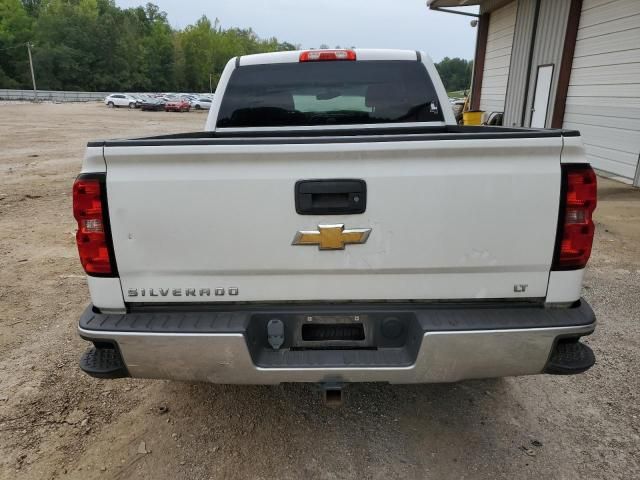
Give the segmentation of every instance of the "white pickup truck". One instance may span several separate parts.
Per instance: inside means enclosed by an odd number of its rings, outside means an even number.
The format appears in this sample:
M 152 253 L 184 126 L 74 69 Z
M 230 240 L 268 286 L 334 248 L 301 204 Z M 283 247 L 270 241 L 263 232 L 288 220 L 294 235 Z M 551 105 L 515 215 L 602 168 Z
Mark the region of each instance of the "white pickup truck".
M 595 331 L 595 314 L 579 294 L 593 239 L 596 177 L 586 161 L 580 135 L 574 130 L 457 126 L 442 84 L 430 58 L 416 51 L 354 49 L 298 51 L 244 56 L 232 59 L 225 68 L 203 132 L 154 137 L 90 142 L 73 194 L 80 259 L 87 274 L 92 303 L 80 317 L 79 335 L 94 344 L 81 359 L 82 370 L 101 378 L 135 377 L 250 384 L 315 382 L 338 389 L 347 382 L 451 382 L 465 379 L 545 373 L 566 374 L 584 372 L 596 362 L 592 351 L 578 339 Z

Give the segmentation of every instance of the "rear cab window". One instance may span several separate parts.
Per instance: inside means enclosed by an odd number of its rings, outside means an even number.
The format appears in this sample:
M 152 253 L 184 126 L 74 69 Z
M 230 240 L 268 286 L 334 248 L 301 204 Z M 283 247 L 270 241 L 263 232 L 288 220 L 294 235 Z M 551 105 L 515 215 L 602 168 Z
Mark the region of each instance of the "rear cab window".
M 285 63 L 241 66 L 235 69 L 231 76 L 221 104 L 217 122 L 217 128 L 321 126 L 443 121 L 443 116 L 434 87 L 424 65 L 417 61 L 396 60 L 380 61 L 346 61 Z

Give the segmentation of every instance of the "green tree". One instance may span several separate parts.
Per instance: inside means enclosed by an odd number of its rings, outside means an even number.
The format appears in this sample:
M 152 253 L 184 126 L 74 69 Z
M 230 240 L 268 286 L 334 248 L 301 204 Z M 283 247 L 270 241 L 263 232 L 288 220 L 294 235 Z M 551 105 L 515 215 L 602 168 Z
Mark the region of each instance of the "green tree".
M 469 89 L 471 80 L 473 62 L 469 60 L 445 57 L 441 62 L 436 63 L 436 67 L 441 77 L 447 91 L 455 91 Z
M 274 38 L 260 39 L 252 29 L 223 29 L 217 18 L 212 22 L 205 16 L 182 30 L 172 30 L 165 13 L 152 3 L 134 8 L 121 9 L 111 0 L 0 0 L 0 88 L 30 87 L 30 78 L 26 48 L 26 41 L 33 42 L 34 65 L 39 88 L 48 89 L 112 91 L 174 91 L 179 90 L 208 91 L 210 75 L 216 84 L 227 61 L 234 56 L 270 51 L 296 49 L 295 45 Z
M 293 50 L 295 46 L 287 42 L 283 43 L 274 38 L 264 40 L 259 38 L 252 29 L 243 29 L 235 28 L 224 30 L 217 18 L 213 23 L 204 15 L 193 25 L 186 27 L 183 31 L 176 34 L 176 65 L 179 90 L 205 91 L 209 89 L 209 79 L 211 75 L 216 85 L 227 62 L 235 56 L 282 50 Z
M 32 17 L 36 17 L 39 15 L 41 7 L 43 6 L 44 0 L 22 0 L 22 3 L 27 13 Z
M 7 88 L 20 88 L 29 82 L 29 70 L 26 43 L 31 40 L 32 32 L 32 21 L 20 0 L 0 0 L 0 86 Z
M 96 57 L 99 52 L 99 47 L 95 33 L 97 29 L 98 7 L 95 0 L 79 0 L 75 1 L 53 0 L 40 11 L 37 21 L 34 55 L 34 62 L 38 76 L 38 81 L 40 88 L 49 89 L 67 89 L 74 90 L 86 87 L 93 88 L 92 82 Z
M 143 70 L 147 80 L 147 89 L 155 91 L 166 91 L 174 88 L 176 83 L 175 72 L 175 57 L 174 34 L 168 22 L 166 13 L 159 10 L 156 5 L 149 3 L 145 6 L 144 15 L 146 29 L 143 41 L 144 59 Z

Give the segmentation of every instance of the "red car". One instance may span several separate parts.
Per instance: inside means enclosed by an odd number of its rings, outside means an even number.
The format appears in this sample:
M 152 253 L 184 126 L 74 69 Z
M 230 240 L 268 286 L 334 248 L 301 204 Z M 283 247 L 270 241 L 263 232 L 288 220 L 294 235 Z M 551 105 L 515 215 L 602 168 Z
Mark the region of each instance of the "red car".
M 166 102 L 164 107 L 167 112 L 171 111 L 182 112 L 186 112 L 190 111 L 190 104 L 187 100 L 183 99 L 177 99 L 171 100 Z

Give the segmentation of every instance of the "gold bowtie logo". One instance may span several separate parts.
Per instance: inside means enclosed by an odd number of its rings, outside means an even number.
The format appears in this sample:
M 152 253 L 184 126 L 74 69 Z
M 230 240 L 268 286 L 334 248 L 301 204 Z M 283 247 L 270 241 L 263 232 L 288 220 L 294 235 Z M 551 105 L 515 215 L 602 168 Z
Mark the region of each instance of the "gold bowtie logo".
M 337 224 L 335 225 L 319 225 L 317 231 L 298 231 L 296 234 L 292 243 L 294 245 L 317 245 L 320 250 L 340 250 L 344 249 L 346 244 L 363 244 L 367 241 L 372 229 L 344 229 L 344 224 Z

